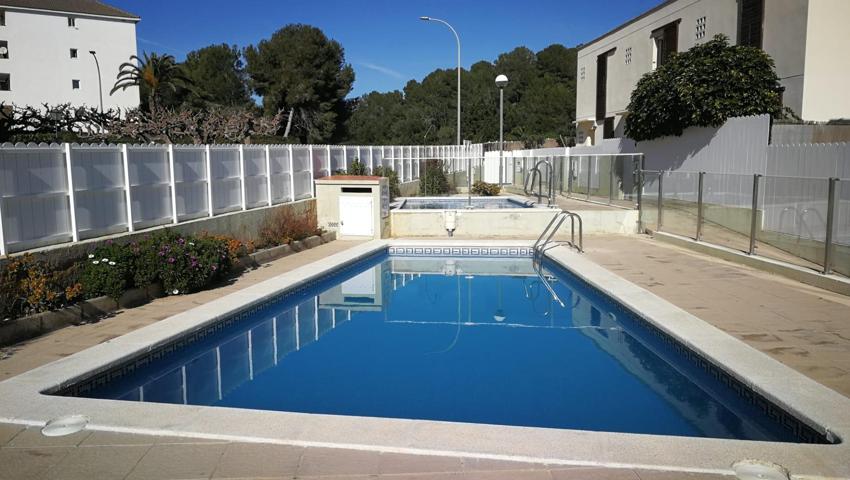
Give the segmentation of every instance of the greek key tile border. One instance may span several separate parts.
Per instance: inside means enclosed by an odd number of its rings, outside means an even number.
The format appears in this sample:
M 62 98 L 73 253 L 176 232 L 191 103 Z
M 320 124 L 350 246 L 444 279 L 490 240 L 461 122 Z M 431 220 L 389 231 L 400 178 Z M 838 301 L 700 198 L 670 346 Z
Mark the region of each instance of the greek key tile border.
M 466 257 L 482 257 L 491 258 L 495 257 L 524 258 L 531 258 L 534 250 L 530 247 L 503 247 L 481 246 L 391 246 L 389 249 L 389 255 L 411 257 L 425 257 L 446 256 L 457 257 L 461 256 Z

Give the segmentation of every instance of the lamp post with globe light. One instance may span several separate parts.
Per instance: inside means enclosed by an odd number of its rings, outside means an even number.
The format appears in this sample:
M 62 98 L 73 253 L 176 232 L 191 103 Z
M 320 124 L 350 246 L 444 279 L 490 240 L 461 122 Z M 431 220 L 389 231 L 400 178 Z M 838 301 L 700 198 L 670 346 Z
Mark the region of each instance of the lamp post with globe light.
M 499 181 L 500 185 L 506 183 L 505 178 L 503 154 L 504 142 L 503 138 L 504 122 L 503 110 L 504 98 L 504 88 L 508 83 L 508 76 L 501 74 L 496 77 L 495 82 L 500 91 L 499 112 Z

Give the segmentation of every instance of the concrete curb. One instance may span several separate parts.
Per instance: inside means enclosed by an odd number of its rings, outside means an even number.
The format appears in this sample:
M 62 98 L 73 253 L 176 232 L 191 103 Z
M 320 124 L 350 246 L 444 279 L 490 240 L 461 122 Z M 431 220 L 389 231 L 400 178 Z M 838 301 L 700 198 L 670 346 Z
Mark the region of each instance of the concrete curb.
M 664 232 L 652 232 L 653 238 L 663 242 L 732 262 L 744 265 L 763 271 L 781 276 L 839 294 L 850 296 L 850 280 L 836 275 L 825 275 L 810 269 L 760 256 L 751 256 L 739 251 L 724 247 L 703 242 L 698 242 L 688 238 Z
M 164 295 L 161 286 L 154 286 L 147 288 L 136 288 L 126 291 L 117 303 L 111 298 L 104 296 L 86 300 L 58 310 L 45 312 L 0 322 L 0 347 L 10 346 L 68 326 L 80 325 L 122 309 L 138 307 Z M 234 268 L 234 273 L 240 273 L 250 268 L 279 259 L 292 254 L 336 240 L 336 232 L 329 232 L 318 236 L 312 236 L 299 242 L 291 242 L 298 246 L 282 245 L 255 252 L 239 259 Z

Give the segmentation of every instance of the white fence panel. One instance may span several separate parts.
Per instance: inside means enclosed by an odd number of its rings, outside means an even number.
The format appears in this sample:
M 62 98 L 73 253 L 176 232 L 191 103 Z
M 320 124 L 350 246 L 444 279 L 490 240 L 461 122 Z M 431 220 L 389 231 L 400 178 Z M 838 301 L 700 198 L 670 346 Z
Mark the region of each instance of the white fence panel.
M 70 241 L 72 237 L 64 153 L 61 145 L 22 145 L 11 146 L 7 145 L 0 148 L 0 208 L 2 212 L 2 224 L 7 252 L 15 252 L 46 245 Z
M 345 157 L 345 147 L 333 146 L 330 147 L 331 151 L 331 165 L 332 171 L 336 172 L 342 170 L 346 170 Z
M 171 182 L 167 150 L 165 146 L 134 146 L 128 147 L 128 163 L 133 220 L 134 228 L 140 229 L 172 222 L 171 193 L 170 186 Z
M 293 160 L 292 166 L 294 181 L 294 198 L 297 200 L 312 197 L 312 186 L 313 174 L 311 169 L 312 161 L 307 147 L 298 146 L 292 148 Z
M 319 145 L 305 147 L 309 154 L 312 155 L 312 162 L 314 174 L 314 178 L 320 178 L 332 175 L 333 172 L 328 154 L 327 146 Z
M 346 166 L 343 168 L 344 170 L 356 160 L 362 161 L 359 155 L 357 147 L 353 146 L 346 146 L 345 149 L 345 154 Z
M 210 167 L 212 179 L 213 203 L 213 213 L 218 214 L 238 210 L 242 208 L 240 167 L 239 148 L 234 146 L 210 146 Z
M 254 208 L 268 205 L 268 178 L 266 169 L 265 146 L 244 146 L 243 153 L 244 165 L 246 204 L 247 208 Z
M 269 148 L 271 170 L 272 202 L 274 204 L 290 201 L 293 199 L 291 187 L 291 174 L 292 170 L 291 166 L 292 162 L 289 155 L 289 148 L 285 146 L 273 146 Z
M 123 165 L 120 146 L 116 145 L 97 146 L 93 145 L 72 145 L 70 149 L 75 196 L 77 229 L 80 239 L 90 238 L 128 230 Z
M 205 146 L 175 146 L 173 147 L 177 213 L 179 222 L 209 215 L 208 183 L 206 175 L 206 159 Z

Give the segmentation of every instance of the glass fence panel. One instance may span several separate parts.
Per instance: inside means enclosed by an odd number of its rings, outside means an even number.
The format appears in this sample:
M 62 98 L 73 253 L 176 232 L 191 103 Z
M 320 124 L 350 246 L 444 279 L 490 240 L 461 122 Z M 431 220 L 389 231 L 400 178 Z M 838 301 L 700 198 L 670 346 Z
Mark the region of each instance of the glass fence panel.
M 734 249 L 745 252 L 749 251 L 752 205 L 753 183 L 754 175 L 706 173 L 704 177 L 703 231 L 702 240 L 706 242 L 728 247 Z
M 822 270 L 825 255 L 826 223 L 829 198 L 829 179 L 821 178 L 810 178 L 766 176 L 761 179 L 759 210 L 757 210 L 757 237 L 756 254 L 818 270 Z
M 644 171 L 642 177 L 642 186 L 640 204 L 640 217 L 641 229 L 656 231 L 658 227 L 658 204 L 659 172 Z
M 613 194 L 610 199 L 612 204 L 628 208 L 633 208 L 637 203 L 638 173 L 640 166 L 640 155 L 614 156 L 613 181 Z
M 698 202 L 699 174 L 695 172 L 669 172 L 664 172 L 662 199 L 663 221 L 662 231 L 668 232 L 691 238 L 696 238 L 698 214 Z
M 590 192 L 589 187 L 590 183 L 588 174 L 591 169 L 592 156 L 578 156 L 573 158 L 573 185 L 572 194 L 575 196 L 580 196 L 588 198 Z
M 611 164 L 613 157 L 606 155 L 595 155 L 588 158 L 588 176 L 587 180 L 589 193 L 588 199 L 595 202 L 607 203 L 609 199 L 610 181 Z

